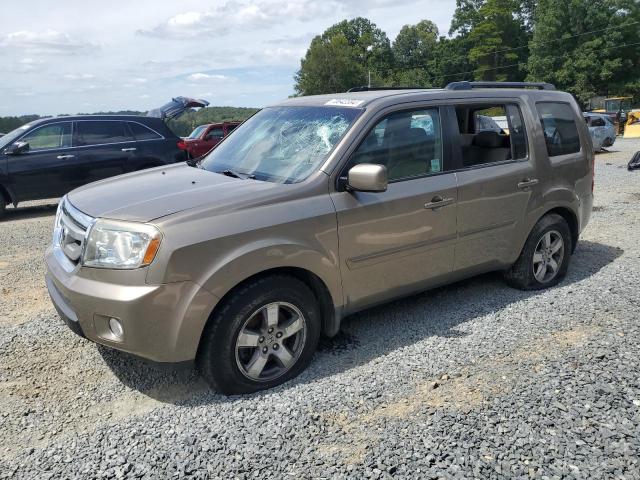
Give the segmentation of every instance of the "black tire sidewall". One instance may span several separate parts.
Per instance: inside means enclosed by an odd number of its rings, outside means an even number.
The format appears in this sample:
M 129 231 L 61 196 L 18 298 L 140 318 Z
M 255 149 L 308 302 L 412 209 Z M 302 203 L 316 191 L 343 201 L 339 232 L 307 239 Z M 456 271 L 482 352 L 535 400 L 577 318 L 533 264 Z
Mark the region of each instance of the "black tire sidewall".
M 217 390 L 227 394 L 247 393 L 270 388 L 283 383 L 296 376 L 309 364 L 317 346 L 320 335 L 320 316 L 315 296 L 305 284 L 294 278 L 278 276 L 265 278 L 254 281 L 232 293 L 220 310 L 211 320 L 205 331 L 198 361 L 201 372 Z M 275 379 L 263 382 L 254 381 L 244 376 L 237 365 L 235 354 L 235 345 L 237 337 L 246 320 L 261 307 L 271 302 L 287 302 L 297 307 L 305 317 L 307 331 L 303 350 L 295 365 L 286 373 Z

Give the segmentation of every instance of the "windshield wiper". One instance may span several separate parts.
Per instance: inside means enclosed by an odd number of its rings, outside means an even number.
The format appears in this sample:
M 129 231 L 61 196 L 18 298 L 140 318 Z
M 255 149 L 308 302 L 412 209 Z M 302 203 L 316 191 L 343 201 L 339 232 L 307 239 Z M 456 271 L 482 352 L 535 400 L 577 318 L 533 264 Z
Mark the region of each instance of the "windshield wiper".
M 255 179 L 255 175 L 251 174 L 241 174 L 232 170 L 228 169 L 226 169 L 218 173 L 234 178 L 243 179 Z

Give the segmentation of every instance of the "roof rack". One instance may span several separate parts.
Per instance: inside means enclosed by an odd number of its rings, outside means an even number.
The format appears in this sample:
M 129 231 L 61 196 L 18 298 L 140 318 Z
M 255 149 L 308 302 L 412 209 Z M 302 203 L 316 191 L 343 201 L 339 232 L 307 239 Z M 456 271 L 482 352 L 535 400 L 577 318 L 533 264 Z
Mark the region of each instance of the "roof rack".
M 552 84 L 544 82 L 492 82 L 490 81 L 480 82 L 459 81 L 450 83 L 444 88 L 447 90 L 470 90 L 476 88 L 517 88 L 521 89 L 526 88 L 533 88 L 541 90 L 556 90 L 555 86 Z
M 395 90 L 416 90 L 427 89 L 424 87 L 410 87 L 406 86 L 398 87 L 377 87 L 361 86 L 353 87 L 348 90 L 347 93 L 356 92 L 372 91 Z

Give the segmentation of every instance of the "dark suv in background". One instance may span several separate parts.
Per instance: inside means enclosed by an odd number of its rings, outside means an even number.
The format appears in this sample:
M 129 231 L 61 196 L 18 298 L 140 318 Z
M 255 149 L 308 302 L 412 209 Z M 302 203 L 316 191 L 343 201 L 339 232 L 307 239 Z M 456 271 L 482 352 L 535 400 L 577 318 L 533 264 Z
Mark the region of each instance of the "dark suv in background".
M 185 161 L 187 157 L 183 142 L 165 123 L 165 119 L 174 118 L 191 108 L 206 106 L 208 102 L 178 97 L 159 109 L 153 110 L 146 116 L 120 115 L 91 115 L 55 117 L 34 121 L 15 130 L 0 138 L 0 217 L 8 204 L 16 205 L 24 201 L 60 197 L 71 190 L 88 183 L 117 175 L 153 167 Z

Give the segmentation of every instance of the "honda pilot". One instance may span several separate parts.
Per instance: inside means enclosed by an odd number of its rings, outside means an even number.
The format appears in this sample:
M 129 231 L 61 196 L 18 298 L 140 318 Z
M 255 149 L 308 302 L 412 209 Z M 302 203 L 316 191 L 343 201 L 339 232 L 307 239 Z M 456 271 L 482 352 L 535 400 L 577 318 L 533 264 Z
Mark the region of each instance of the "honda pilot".
M 204 378 L 216 389 L 227 394 L 251 392 L 281 384 L 299 374 L 311 360 L 321 335 L 336 335 L 345 316 L 377 304 L 490 271 L 502 271 L 508 284 L 526 291 L 551 287 L 564 279 L 581 232 L 589 220 L 593 201 L 593 147 L 578 105 L 570 94 L 557 91 L 549 84 L 457 82 L 442 89 L 357 89 L 348 93 L 292 98 L 264 109 L 245 122 L 198 163 L 163 166 L 97 182 L 72 191 L 59 204 L 51 246 L 46 252 L 46 284 L 59 314 L 74 332 L 92 341 L 159 362 L 195 361 Z M 509 128 L 483 129 L 487 117 L 505 117 Z

